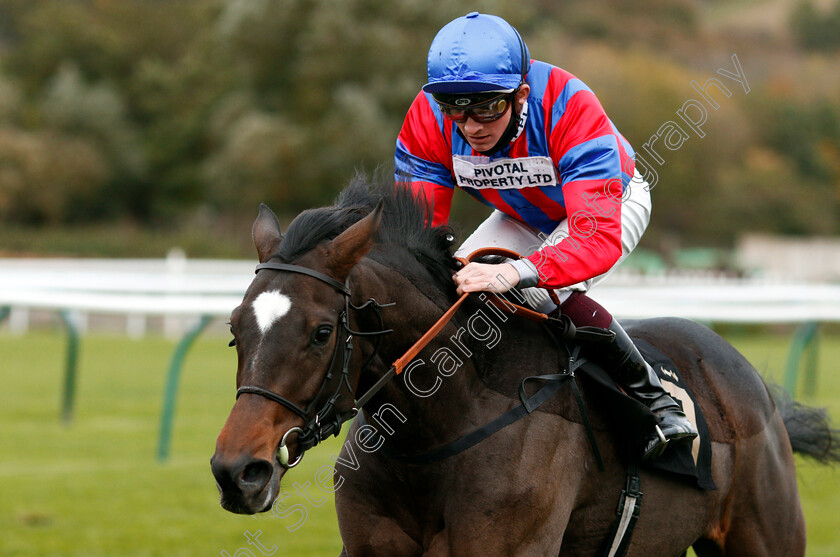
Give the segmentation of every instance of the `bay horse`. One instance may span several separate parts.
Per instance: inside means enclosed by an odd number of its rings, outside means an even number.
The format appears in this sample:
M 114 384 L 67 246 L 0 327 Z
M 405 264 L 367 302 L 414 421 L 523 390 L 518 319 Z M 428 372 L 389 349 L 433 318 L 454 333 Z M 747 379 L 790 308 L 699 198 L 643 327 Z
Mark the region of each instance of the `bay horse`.
M 578 408 L 568 389 L 561 390 L 544 406 L 458 454 L 424 464 L 401 457 L 429 453 L 517 406 L 517 387 L 525 376 L 556 372 L 565 363 L 544 325 L 494 312 L 480 296 L 472 295 L 397 379 L 389 367 L 449 309 L 457 297 L 451 278 L 459 263 L 451 255 L 453 237 L 447 228 L 426 226 L 425 205 L 402 186 L 369 184 L 357 177 L 342 193 L 334 206 L 303 211 L 283 235 L 275 215 L 263 205 L 251 231 L 259 257 L 258 272 L 230 321 L 238 358 L 237 399 L 220 434 L 210 463 L 225 510 L 248 514 L 271 510 L 284 474 L 302 457 L 303 452 L 356 414 L 361 397 L 365 406 L 351 424 L 340 460 L 350 465 L 334 471 L 336 506 L 344 556 L 598 556 L 614 522 L 618 497 L 625 482 L 625 467 L 599 401 L 586 381 L 580 381 L 605 466 L 599 471 Z M 778 405 L 754 367 L 726 341 L 702 325 L 682 319 L 660 318 L 625 324 L 630 335 L 654 345 L 677 365 L 705 414 L 712 443 L 711 472 L 717 490 L 702 490 L 667 474 L 640 469 L 644 503 L 627 556 L 681 556 L 692 546 L 698 556 L 803 556 L 806 528 L 799 500 L 792 448 L 829 462 L 840 460 L 826 413 L 787 401 Z

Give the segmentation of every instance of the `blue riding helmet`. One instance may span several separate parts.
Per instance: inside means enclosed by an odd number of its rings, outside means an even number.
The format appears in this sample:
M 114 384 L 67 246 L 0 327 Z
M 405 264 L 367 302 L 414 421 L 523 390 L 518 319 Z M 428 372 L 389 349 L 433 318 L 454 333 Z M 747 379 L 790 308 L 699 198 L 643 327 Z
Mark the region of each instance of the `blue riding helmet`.
M 500 17 L 472 12 L 449 23 L 440 30 L 432 42 L 428 55 L 427 68 L 429 82 L 422 89 L 428 93 L 463 93 L 497 91 L 512 91 L 519 86 L 530 68 L 530 59 L 527 47 L 516 29 Z

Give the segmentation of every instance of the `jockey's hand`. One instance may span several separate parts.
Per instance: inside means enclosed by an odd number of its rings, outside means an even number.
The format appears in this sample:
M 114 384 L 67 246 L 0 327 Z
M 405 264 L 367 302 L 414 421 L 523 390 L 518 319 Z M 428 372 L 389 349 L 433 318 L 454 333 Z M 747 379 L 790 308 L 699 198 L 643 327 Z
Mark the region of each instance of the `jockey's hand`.
M 457 286 L 458 295 L 466 292 L 493 291 L 501 293 L 506 292 L 519 283 L 520 276 L 517 270 L 510 263 L 494 264 L 488 264 L 471 262 L 454 274 L 453 279 Z

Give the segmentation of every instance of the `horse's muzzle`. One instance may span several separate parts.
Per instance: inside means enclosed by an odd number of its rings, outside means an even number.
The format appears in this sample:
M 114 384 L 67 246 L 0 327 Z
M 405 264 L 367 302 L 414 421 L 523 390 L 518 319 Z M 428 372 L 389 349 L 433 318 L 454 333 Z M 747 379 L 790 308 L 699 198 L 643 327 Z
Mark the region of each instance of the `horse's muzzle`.
M 228 460 L 218 453 L 211 458 L 211 469 L 215 478 L 220 494 L 220 502 L 222 507 L 231 512 L 242 514 L 253 514 L 269 510 L 279 491 L 280 478 L 284 472 L 277 463 L 248 456 L 242 456 L 233 460 Z

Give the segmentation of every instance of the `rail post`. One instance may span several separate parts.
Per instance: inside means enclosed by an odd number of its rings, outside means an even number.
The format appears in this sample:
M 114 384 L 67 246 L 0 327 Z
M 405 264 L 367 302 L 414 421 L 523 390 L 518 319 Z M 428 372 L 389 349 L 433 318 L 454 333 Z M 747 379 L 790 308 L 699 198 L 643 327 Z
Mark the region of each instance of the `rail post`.
M 805 371 L 804 392 L 806 396 L 812 396 L 816 393 L 817 372 L 818 338 L 819 323 L 815 321 L 808 321 L 799 326 L 795 333 L 788 356 L 784 381 L 784 387 L 792 396 L 796 395 L 800 365 L 804 353 L 805 357 Z
M 159 461 L 165 461 L 169 455 L 171 433 L 178 383 L 183 362 L 187 352 L 194 341 L 212 320 L 212 316 L 202 315 L 199 320 L 185 335 L 179 342 L 172 357 L 167 377 L 162 411 L 157 455 Z
M 62 400 L 61 418 L 66 425 L 72 421 L 77 377 L 77 371 L 79 347 L 79 334 L 77 325 L 68 310 L 60 310 L 59 316 L 67 331 L 67 347 L 65 361 L 65 369 Z

